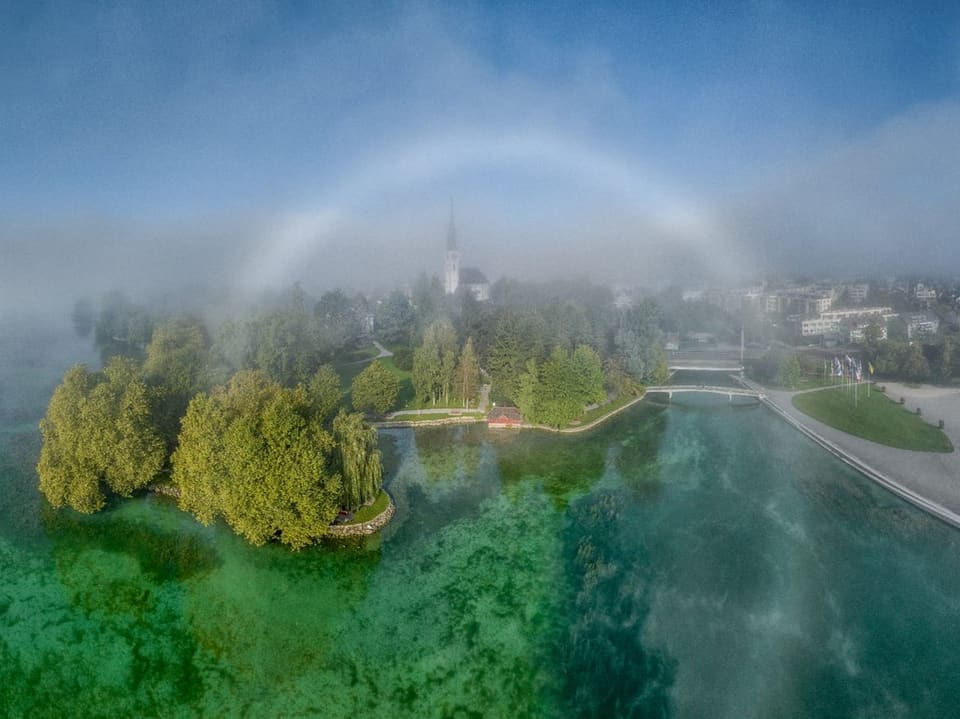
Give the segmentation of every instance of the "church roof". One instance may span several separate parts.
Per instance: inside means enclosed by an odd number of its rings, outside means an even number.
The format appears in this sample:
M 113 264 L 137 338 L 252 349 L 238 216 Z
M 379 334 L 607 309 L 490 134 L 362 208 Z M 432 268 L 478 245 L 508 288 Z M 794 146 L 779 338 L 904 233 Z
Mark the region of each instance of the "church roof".
M 487 284 L 488 280 L 484 274 L 477 268 L 467 267 L 469 268 L 461 268 L 459 275 L 459 279 L 460 283 L 470 285 Z

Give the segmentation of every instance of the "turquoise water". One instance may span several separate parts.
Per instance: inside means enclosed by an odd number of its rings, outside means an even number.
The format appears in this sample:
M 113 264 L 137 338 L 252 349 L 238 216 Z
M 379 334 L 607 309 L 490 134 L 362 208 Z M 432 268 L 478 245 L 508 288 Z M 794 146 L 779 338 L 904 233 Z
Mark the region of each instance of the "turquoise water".
M 957 533 L 876 488 L 756 405 L 732 406 L 724 399 L 676 400 L 669 407 L 641 406 L 584 436 L 489 432 L 480 427 L 384 431 L 382 440 L 397 517 L 380 537 L 291 553 L 278 547 L 250 548 L 220 526 L 203 528 L 163 498 L 145 497 L 115 504 L 93 518 L 50 510 L 38 498 L 33 467 L 38 449 L 36 424 L 60 372 L 86 349 L 64 338 L 13 343 L 8 332 L 0 367 L 0 716 L 472 717 L 885 717 L 950 716 L 960 704 L 960 557 Z

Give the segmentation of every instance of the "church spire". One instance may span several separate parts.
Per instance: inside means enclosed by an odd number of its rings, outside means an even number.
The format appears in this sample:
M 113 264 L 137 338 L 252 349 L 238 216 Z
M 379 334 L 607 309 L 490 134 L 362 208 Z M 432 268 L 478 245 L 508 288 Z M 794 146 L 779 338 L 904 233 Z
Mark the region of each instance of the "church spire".
M 445 290 L 447 294 L 455 294 L 459 285 L 460 268 L 459 267 L 459 252 L 457 247 L 456 232 L 454 221 L 453 208 L 453 204 L 451 199 L 450 218 L 446 241 L 445 267 L 444 282 Z
M 447 247 L 447 251 L 455 251 L 459 248 L 457 246 L 456 229 L 454 219 L 453 203 L 451 199 L 450 208 L 450 217 L 446 241 Z

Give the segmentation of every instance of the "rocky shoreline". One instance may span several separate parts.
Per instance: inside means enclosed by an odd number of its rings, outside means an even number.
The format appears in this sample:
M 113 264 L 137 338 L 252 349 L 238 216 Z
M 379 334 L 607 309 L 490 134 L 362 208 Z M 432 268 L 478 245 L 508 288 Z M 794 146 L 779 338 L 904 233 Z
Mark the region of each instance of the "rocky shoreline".
M 378 515 L 365 522 L 355 524 L 333 525 L 329 526 L 327 536 L 338 538 L 363 536 L 372 534 L 378 531 L 388 524 L 395 512 L 395 505 L 392 496 L 388 495 L 390 500 L 385 510 Z

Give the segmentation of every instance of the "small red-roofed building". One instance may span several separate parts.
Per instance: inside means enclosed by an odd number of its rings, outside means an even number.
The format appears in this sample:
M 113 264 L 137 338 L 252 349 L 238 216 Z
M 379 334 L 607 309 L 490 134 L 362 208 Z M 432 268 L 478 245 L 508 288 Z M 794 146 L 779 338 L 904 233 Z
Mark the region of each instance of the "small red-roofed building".
M 520 428 L 522 424 L 522 415 L 516 407 L 506 406 L 501 407 L 495 407 L 487 414 L 487 423 L 489 428 Z

